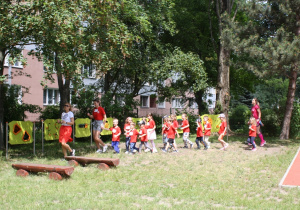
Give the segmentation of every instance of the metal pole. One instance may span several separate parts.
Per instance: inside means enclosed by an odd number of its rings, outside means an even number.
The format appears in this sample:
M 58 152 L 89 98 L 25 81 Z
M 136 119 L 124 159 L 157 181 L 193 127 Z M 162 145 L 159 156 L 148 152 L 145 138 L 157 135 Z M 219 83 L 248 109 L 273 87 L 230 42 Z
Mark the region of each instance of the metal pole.
M 44 122 L 42 119 L 42 130 L 41 128 L 42 136 L 42 153 L 44 156 Z
M 6 122 L 6 159 L 8 159 L 8 134 L 9 136 L 8 129 L 8 122 Z
M 35 141 L 36 143 L 35 138 L 35 122 L 33 122 L 33 134 L 34 138 L 33 147 L 33 155 L 35 155 Z
M 93 134 L 92 131 L 92 120 L 90 120 L 90 124 L 91 136 L 91 147 L 92 145 Z

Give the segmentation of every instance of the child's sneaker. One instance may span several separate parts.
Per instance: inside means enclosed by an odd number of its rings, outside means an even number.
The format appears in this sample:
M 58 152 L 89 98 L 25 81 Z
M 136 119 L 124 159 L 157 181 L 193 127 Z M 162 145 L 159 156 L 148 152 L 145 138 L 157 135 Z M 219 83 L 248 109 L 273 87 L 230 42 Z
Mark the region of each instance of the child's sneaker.
M 102 153 L 102 151 L 103 150 L 99 149 L 95 152 L 98 153 Z
M 129 151 L 126 151 L 125 154 L 129 154 Z
M 263 141 L 260 145 L 262 148 L 266 143 L 266 141 Z
M 224 147 L 225 150 L 229 145 L 228 142 Z
M 208 146 L 207 146 L 203 149 L 206 150 L 208 149 Z
M 144 152 L 149 152 L 151 150 L 147 148 L 147 149 L 144 150 Z
M 75 156 L 75 149 L 73 149 L 71 153 L 71 156 Z
M 252 148 L 251 151 L 256 151 L 257 150 L 256 146 L 255 148 Z
M 135 149 L 131 152 L 136 153 L 138 151 Z
M 153 148 L 152 153 L 157 153 L 158 152 L 156 148 Z
M 105 153 L 107 151 L 108 147 L 106 144 L 104 147 L 103 145 L 103 153 Z
M 178 153 L 178 150 L 175 150 L 172 152 L 177 153 Z
M 220 150 L 225 150 L 225 147 L 221 147 L 223 148 L 220 148 Z
M 189 147 L 185 145 L 183 148 L 187 148 Z
M 161 150 L 165 153 L 166 153 L 168 152 L 164 149 Z
M 207 147 L 207 148 L 211 148 L 210 147 L 211 142 L 208 142 Z

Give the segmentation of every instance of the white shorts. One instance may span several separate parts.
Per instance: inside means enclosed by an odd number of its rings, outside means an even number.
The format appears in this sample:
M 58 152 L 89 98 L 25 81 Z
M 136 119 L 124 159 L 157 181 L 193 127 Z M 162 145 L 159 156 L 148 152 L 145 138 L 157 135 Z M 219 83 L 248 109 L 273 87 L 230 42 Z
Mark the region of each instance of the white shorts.
M 189 133 L 188 132 L 184 132 L 183 135 L 183 140 L 186 141 L 188 139 L 189 135 Z

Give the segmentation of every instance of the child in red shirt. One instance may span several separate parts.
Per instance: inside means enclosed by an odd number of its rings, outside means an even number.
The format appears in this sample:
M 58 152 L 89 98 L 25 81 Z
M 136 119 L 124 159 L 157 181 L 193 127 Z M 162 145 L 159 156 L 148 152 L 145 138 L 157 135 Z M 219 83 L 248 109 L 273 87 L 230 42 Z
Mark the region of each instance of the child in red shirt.
M 190 148 L 192 149 L 194 144 L 193 145 L 192 141 L 189 140 L 189 134 L 190 132 L 189 123 L 187 119 L 187 115 L 186 114 L 182 114 L 182 121 L 183 119 L 181 128 L 183 131 L 183 136 L 184 148 L 188 148 L 187 144 L 189 143 L 190 144 Z
M 139 137 L 141 140 L 141 142 L 139 146 L 139 153 L 141 153 L 142 147 L 144 144 L 145 150 L 143 151 L 147 152 L 152 151 L 152 148 L 148 146 L 147 130 L 145 127 L 145 123 L 144 121 L 140 121 L 139 124 L 140 128 L 139 135 L 140 133 Z
M 226 133 L 227 129 L 227 124 L 226 119 L 224 114 L 220 114 L 219 117 L 221 119 L 221 123 L 219 133 L 218 131 L 219 135 L 218 139 L 222 146 L 223 147 L 219 150 L 224 150 L 230 145 L 223 140 L 223 139 Z
M 135 123 L 132 122 L 130 125 L 130 129 L 129 133 L 130 139 L 130 153 L 128 154 L 132 154 L 138 151 L 139 149 L 135 147 L 137 140 L 137 136 L 138 138 L 139 133 L 135 128 Z
M 253 146 L 251 150 L 254 151 L 258 150 L 256 148 L 255 140 L 254 142 L 256 135 L 256 127 L 257 123 L 255 118 L 253 117 L 251 117 L 249 123 L 250 121 L 249 132 L 249 138 L 248 136 L 247 142 L 249 143 Z
M 168 132 L 167 133 L 168 142 L 167 143 L 164 149 L 162 149 L 163 152 L 167 152 L 168 148 L 170 144 L 173 144 L 175 150 L 174 151 L 174 152 L 178 152 L 177 147 L 177 146 L 174 139 L 175 139 L 176 129 L 177 128 L 175 124 L 174 126 L 174 122 L 173 118 L 169 118 L 167 126 L 167 128 L 166 128 Z
M 109 128 L 109 129 L 104 127 L 103 125 L 102 129 L 107 130 L 113 131 L 112 132 L 112 146 L 117 154 L 118 153 L 120 152 L 119 148 L 119 144 L 120 140 L 121 130 L 119 126 L 118 128 L 118 119 L 114 119 L 113 122 L 113 127 Z
M 125 139 L 126 151 L 125 153 L 127 154 L 129 153 L 130 143 L 130 137 L 129 132 L 131 129 L 132 118 L 130 117 L 128 117 L 125 122 L 124 129 L 124 133 L 126 137 Z
M 211 125 L 208 119 L 209 119 L 208 116 L 204 116 L 203 118 L 204 122 L 204 139 L 203 139 L 206 143 L 207 144 L 207 148 L 210 148 L 210 145 L 209 138 L 211 134 Z
M 200 117 L 198 120 L 197 118 L 197 135 L 196 140 L 197 148 L 199 149 L 201 148 L 200 145 L 201 142 L 204 146 L 204 150 L 205 150 L 209 149 L 207 147 L 207 145 L 205 141 L 203 141 L 203 131 L 201 119 Z
M 168 130 L 167 131 L 168 125 L 168 117 L 166 116 L 164 116 L 163 121 L 164 119 L 164 123 L 162 127 L 162 132 L 163 140 L 164 148 L 166 145 L 168 140 L 167 136 Z

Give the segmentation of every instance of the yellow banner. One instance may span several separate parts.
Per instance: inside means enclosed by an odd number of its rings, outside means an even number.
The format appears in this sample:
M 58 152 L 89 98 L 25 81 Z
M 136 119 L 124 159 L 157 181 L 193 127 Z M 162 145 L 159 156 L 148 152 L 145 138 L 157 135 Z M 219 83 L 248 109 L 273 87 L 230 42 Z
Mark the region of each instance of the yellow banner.
M 9 123 L 9 143 L 12 144 L 28 144 L 33 142 L 33 123 L 29 121 L 13 121 Z
M 181 127 L 182 125 L 182 120 L 183 122 L 181 115 L 179 116 L 177 116 L 178 127 Z M 181 129 L 177 129 L 178 134 L 179 133 L 183 133 L 183 130 Z
M 75 120 L 75 136 L 76 138 L 89 137 L 91 134 L 91 120 L 88 118 L 79 118 Z
M 62 124 L 58 123 L 57 122 L 58 119 L 46 119 L 44 122 L 44 139 L 47 140 L 58 140 L 59 138 L 59 132 L 61 125 Z
M 113 118 L 107 118 L 105 123 L 104 121 L 104 124 L 105 128 L 109 128 L 113 126 Z M 110 135 L 113 133 L 111 131 L 103 130 L 102 129 L 101 135 Z
M 204 123 L 203 117 L 206 116 L 208 116 L 208 120 L 210 123 L 212 127 L 211 132 L 218 132 L 220 128 L 221 121 L 220 118 L 217 117 L 220 115 L 210 115 L 204 114 L 206 115 L 202 115 L 201 117 L 203 125 Z

